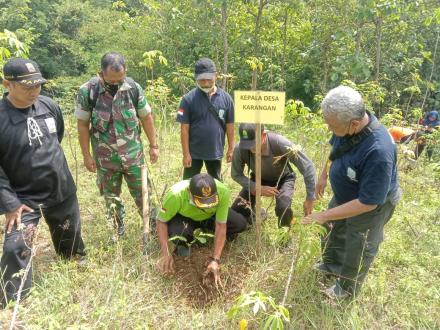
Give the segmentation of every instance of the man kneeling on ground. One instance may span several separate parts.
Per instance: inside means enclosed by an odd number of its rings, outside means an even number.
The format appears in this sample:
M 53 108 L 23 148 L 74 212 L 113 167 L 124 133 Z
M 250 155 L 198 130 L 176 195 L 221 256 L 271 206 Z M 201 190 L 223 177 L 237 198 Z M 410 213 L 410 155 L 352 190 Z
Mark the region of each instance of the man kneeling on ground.
M 315 168 L 311 160 L 300 150 L 296 150 L 291 142 L 283 136 L 272 132 L 265 131 L 262 124 L 261 165 L 261 195 L 265 197 L 275 197 L 275 212 L 278 218 L 278 227 L 290 227 L 293 215 L 291 207 L 296 175 L 290 163 L 296 167 L 303 177 L 306 188 L 306 198 L 303 204 L 304 214 L 308 215 L 312 212 L 315 196 Z M 240 141 L 233 151 L 231 177 L 243 187 L 231 208 L 242 214 L 251 222 L 252 220 L 251 214 L 255 207 L 255 191 L 256 187 L 255 176 L 255 142 L 256 132 L 254 124 L 241 124 L 239 128 Z M 243 173 L 246 165 L 248 169 L 248 177 Z
M 189 251 L 186 242 L 192 242 L 194 230 L 200 228 L 204 231 L 215 231 L 214 242 L 214 250 L 207 267 L 206 274 L 212 273 L 216 284 L 221 284 L 220 277 L 220 260 L 226 237 L 232 239 L 236 234 L 246 230 L 247 224 L 245 217 L 228 207 L 230 200 L 230 192 L 226 185 L 207 174 L 203 173 L 194 176 L 189 180 L 185 180 L 175 184 L 165 196 L 162 208 L 157 218 L 157 231 L 161 252 L 161 256 L 158 262 L 158 270 L 165 274 L 170 274 L 174 272 L 174 262 L 172 254 L 168 251 L 168 237 L 184 237 L 186 241 L 177 240 L 176 254 L 180 256 L 189 256 Z

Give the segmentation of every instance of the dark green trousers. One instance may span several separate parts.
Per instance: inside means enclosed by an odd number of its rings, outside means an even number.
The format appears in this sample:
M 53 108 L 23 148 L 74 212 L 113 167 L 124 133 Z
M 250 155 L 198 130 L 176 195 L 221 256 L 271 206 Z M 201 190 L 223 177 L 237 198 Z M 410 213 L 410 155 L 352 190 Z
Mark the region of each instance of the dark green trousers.
M 329 271 L 338 277 L 338 284 L 345 290 L 353 295 L 357 294 L 378 251 L 379 246 L 383 239 L 383 230 L 384 226 L 390 219 L 396 207 L 390 201 L 386 201 L 383 205 L 378 206 L 375 210 L 353 217 L 327 223 L 328 233 L 322 240 L 323 262 Z M 329 209 L 338 206 L 333 199 L 329 205 Z

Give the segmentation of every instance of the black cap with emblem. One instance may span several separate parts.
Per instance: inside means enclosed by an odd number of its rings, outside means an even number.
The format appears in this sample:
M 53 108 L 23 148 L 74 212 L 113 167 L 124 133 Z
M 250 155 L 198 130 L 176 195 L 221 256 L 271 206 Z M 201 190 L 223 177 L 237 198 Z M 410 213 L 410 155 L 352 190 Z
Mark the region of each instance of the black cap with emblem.
M 34 61 L 28 59 L 18 58 L 11 59 L 4 65 L 3 70 L 4 79 L 10 81 L 14 81 L 26 86 L 33 86 L 40 85 L 46 83 L 46 79 L 43 78 L 38 66 Z
M 189 188 L 194 204 L 199 208 L 211 208 L 217 206 L 219 202 L 219 197 L 217 191 L 217 187 L 214 179 L 209 174 L 205 173 L 201 173 L 192 177 L 189 184 Z

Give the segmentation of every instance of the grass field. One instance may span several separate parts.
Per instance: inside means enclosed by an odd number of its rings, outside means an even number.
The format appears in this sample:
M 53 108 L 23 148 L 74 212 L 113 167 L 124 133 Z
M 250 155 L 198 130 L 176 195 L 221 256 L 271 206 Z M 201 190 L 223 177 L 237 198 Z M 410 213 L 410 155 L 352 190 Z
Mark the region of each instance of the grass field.
M 309 229 L 294 229 L 290 245 L 282 247 L 277 243 L 284 238 L 277 228 L 272 203 L 267 198 L 263 203 L 269 210 L 269 219 L 264 223 L 263 252 L 257 256 L 255 250 L 255 231 L 251 229 L 226 246 L 222 272 L 225 289 L 219 292 L 209 291 L 199 285 L 199 276 L 210 247 L 195 247 L 192 258 L 177 260 L 177 271 L 175 277 L 163 278 L 154 268 L 157 257 L 157 249 L 148 260 L 142 255 L 141 222 L 125 186 L 123 194 L 127 209 L 127 231 L 125 237 L 116 242 L 111 241 L 112 232 L 106 225 L 103 201 L 99 196 L 94 175 L 85 171 L 79 151 L 74 122 L 71 118 L 67 120 L 67 135 L 63 144 L 73 176 L 78 178 L 78 193 L 83 223 L 83 236 L 88 250 L 87 265 L 79 267 L 75 262 L 63 262 L 57 258 L 51 245 L 46 224 L 41 224 L 35 261 L 34 286 L 31 296 L 20 305 L 17 328 L 30 329 L 239 329 L 239 320 L 248 319 L 248 329 L 261 329 L 270 312 L 260 311 L 255 316 L 251 308 L 244 308 L 232 319 L 227 318 L 227 312 L 238 295 L 258 290 L 279 304 L 282 300 L 292 258 L 296 258 L 295 268 L 285 304 L 290 314 L 290 323 L 286 328 L 303 329 L 434 329 L 440 326 L 440 189 L 432 174 L 431 166 L 423 158 L 412 171 L 401 171 L 400 176 L 404 196 L 392 220 L 386 227 L 386 237 L 360 296 L 352 302 L 333 303 L 325 299 L 320 292 L 322 288 L 316 275 L 311 268 L 318 259 L 318 236 Z M 177 127 L 160 130 L 161 155 L 158 164 L 150 166 L 155 198 L 181 178 L 181 153 Z M 302 125 L 284 127 L 283 132 L 295 142 L 303 146 L 305 151 L 316 163 L 319 168 L 326 153 L 325 142 L 328 136 L 321 126 L 312 128 Z M 296 218 L 300 217 L 305 192 L 302 177 L 298 174 L 293 208 Z M 12 310 L 7 310 L 0 313 L 0 322 L 3 328 L 8 328 Z M 230 178 L 228 165 L 224 165 L 226 182 L 235 193 L 239 188 Z M 328 190 L 326 198 L 317 204 L 316 209 L 324 208 L 330 196 Z

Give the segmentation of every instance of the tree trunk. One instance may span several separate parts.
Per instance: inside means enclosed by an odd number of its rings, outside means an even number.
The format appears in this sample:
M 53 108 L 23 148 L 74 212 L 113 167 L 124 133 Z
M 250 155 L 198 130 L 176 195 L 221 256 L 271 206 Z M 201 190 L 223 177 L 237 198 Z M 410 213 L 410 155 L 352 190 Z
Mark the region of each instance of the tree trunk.
M 376 65 L 375 80 L 378 81 L 379 79 L 380 72 L 381 58 L 381 49 L 382 29 L 382 19 L 381 17 L 377 17 L 375 21 L 376 31 Z
M 428 94 L 430 88 L 429 87 L 430 83 L 431 83 L 435 70 L 436 58 L 438 47 L 440 36 L 440 30 L 438 30 L 435 44 L 434 49 L 432 61 L 432 67 L 430 75 L 424 97 L 421 108 L 424 109 L 424 107 Z
M 286 75 L 285 71 L 286 59 L 287 39 L 287 34 L 288 14 L 288 10 L 286 7 L 285 9 L 284 21 L 283 26 L 283 50 L 281 66 L 281 70 L 282 84 L 281 89 L 285 91 L 286 81 Z
M 222 1 L 222 11 L 221 9 L 222 17 L 222 22 L 223 44 L 223 72 L 222 87 L 225 91 L 226 90 L 227 84 L 228 64 L 229 48 L 228 42 L 227 23 L 228 16 L 227 9 L 227 0 Z
M 255 25 L 254 46 L 254 57 L 258 58 L 260 49 L 260 35 L 261 20 L 263 12 L 264 7 L 266 6 L 268 2 L 267 1 L 269 0 L 260 0 L 259 2 L 258 11 L 257 15 L 255 19 Z

